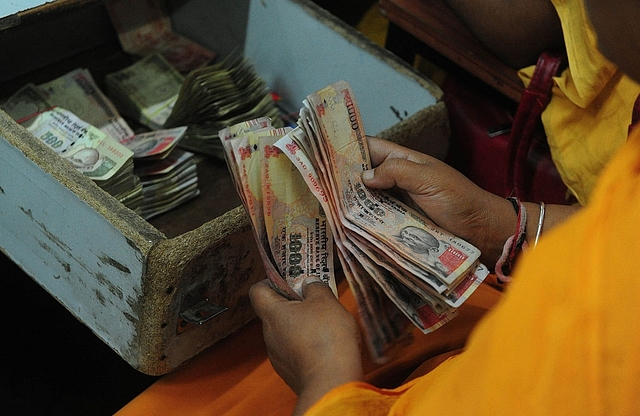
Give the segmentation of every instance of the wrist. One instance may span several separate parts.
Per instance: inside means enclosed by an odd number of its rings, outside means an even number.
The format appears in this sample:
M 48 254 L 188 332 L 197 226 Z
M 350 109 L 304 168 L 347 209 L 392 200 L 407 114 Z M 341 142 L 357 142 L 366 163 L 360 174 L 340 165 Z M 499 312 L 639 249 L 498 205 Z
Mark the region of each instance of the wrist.
M 331 390 L 342 385 L 352 382 L 363 380 L 364 375 L 360 361 L 356 362 L 348 362 L 345 366 L 327 367 L 321 371 L 317 371 L 312 375 L 308 376 L 301 390 L 298 395 L 298 399 L 295 410 L 293 414 L 294 416 L 303 414 L 312 406 Z
M 523 204 L 528 212 L 526 228 L 527 232 L 526 236 L 526 240 L 529 247 L 534 247 L 536 240 L 541 234 L 544 228 L 545 215 L 547 206 L 542 203 L 535 203 L 527 202 Z M 545 207 L 543 211 L 543 206 Z
M 485 205 L 487 210 L 486 214 L 488 226 L 484 233 L 484 242 L 480 248 L 482 252 L 482 263 L 489 265 L 494 265 L 496 261 L 500 256 L 506 241 L 510 237 L 514 234 L 518 225 L 517 219 L 518 217 L 511 202 L 507 199 L 492 195 L 491 201 Z

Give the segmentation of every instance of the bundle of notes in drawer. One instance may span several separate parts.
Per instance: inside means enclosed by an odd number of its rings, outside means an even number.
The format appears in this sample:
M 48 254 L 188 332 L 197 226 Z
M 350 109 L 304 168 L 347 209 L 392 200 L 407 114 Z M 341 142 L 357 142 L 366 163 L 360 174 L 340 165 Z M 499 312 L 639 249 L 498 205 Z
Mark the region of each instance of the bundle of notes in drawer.
M 63 158 L 126 206 L 134 210 L 147 219 L 176 207 L 199 194 L 194 155 L 176 148 L 187 128 L 183 126 L 136 134 L 122 116 L 110 98 L 103 93 L 87 69 L 79 68 L 41 85 L 28 84 L 15 93 L 2 105 L 2 109 Z M 143 59 L 142 64 L 134 65 L 135 70 L 129 69 L 128 74 L 144 68 L 138 76 L 156 80 L 150 83 L 140 78 L 133 77 L 141 85 L 147 85 L 147 89 L 139 87 L 143 91 L 151 91 L 156 83 L 167 84 L 153 77 L 154 72 L 147 68 L 155 66 Z M 133 95 L 143 100 L 165 102 L 167 97 L 142 93 Z M 166 78 L 177 82 L 182 79 L 179 74 L 177 78 Z M 181 86 L 178 82 L 175 96 Z
M 28 128 L 31 133 L 83 174 L 92 179 L 103 189 L 134 210 L 139 206 L 142 186 L 137 176 L 133 175 L 133 152 L 110 137 L 102 131 L 82 120 L 70 111 L 60 107 L 53 108 L 38 114 Z
M 186 126 L 138 134 L 121 142 L 134 152 L 135 165 L 134 174 L 140 178 L 142 185 L 142 200 L 138 211 L 143 218 L 148 219 L 168 211 L 199 195 L 197 167 L 193 153 L 177 148 L 176 147 L 186 130 Z
M 245 120 L 263 116 L 272 118 L 275 124 L 279 123 L 279 111 L 263 79 L 257 75 L 248 60 L 231 56 L 224 61 L 208 66 L 195 69 L 183 77 L 160 53 L 152 53 L 132 65 L 107 75 L 106 80 L 109 95 L 122 113 L 152 130 L 189 126 L 180 143 L 180 148 L 224 159 L 222 147 L 218 139 L 218 131 L 225 126 Z
M 2 109 L 25 127 L 37 138 L 70 163 L 79 171 L 95 181 L 102 189 L 111 194 L 125 205 L 134 210 L 140 205 L 142 187 L 140 181 L 133 173 L 133 153 L 119 143 L 119 139 L 135 134 L 120 115 L 109 99 L 101 92 L 88 70 L 80 68 L 41 85 L 27 84 L 14 94 L 2 105 Z
M 264 80 L 258 76 L 250 63 L 247 59 L 229 57 L 225 61 L 192 71 L 186 76 L 170 115 L 164 124 L 165 128 L 185 125 L 189 126 L 180 146 L 189 150 L 223 159 L 224 153 L 218 137 L 219 130 L 225 127 L 242 121 L 259 117 L 270 117 L 276 126 L 281 126 L 279 112 Z
M 268 118 L 255 119 L 225 128 L 219 134 L 233 179 L 251 220 L 268 275 L 274 287 L 290 299 L 300 298 L 302 282 L 306 276 L 315 275 L 335 289 L 333 258 L 334 243 L 343 272 L 358 303 L 362 326 L 373 356 L 381 358 L 397 339 L 405 335 L 412 323 L 426 333 L 437 329 L 456 315 L 456 309 L 469 297 L 489 273 L 479 261 L 480 253 L 477 248 L 441 229 L 423 215 L 385 192 L 367 188 L 361 179 L 362 172 L 371 168 L 366 138 L 354 93 L 346 82 L 340 81 L 308 96 L 299 113 L 298 127 L 284 129 L 271 127 Z

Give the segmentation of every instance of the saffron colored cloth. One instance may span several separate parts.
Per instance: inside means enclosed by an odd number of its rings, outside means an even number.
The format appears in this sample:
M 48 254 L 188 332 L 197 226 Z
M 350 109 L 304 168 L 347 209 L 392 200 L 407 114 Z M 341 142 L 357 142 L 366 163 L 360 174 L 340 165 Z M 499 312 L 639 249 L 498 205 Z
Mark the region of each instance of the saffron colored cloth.
M 635 101 L 640 91 L 640 86 L 620 71 L 597 50 L 597 37 L 588 20 L 583 0 L 552 0 L 561 21 L 567 51 L 568 67 L 555 81 L 552 98 L 542 115 L 542 119 L 553 159 L 564 182 L 581 205 L 586 204 L 601 172 L 612 156 L 627 139 Z M 534 69 L 533 65 L 520 71 L 523 82 L 528 85 Z
M 640 260 L 640 130 L 635 129 L 630 138 L 605 170 L 589 204 L 573 217 L 544 235 L 536 248 L 524 253 L 517 266 L 508 291 L 500 302 L 476 327 L 464 352 L 446 361 L 428 373 L 394 390 L 378 389 L 366 383 L 348 383 L 329 392 L 306 413 L 310 416 L 387 415 L 613 415 L 639 415 L 640 411 Z
M 259 321 L 255 320 L 225 339 L 215 344 L 204 352 L 173 372 L 162 377 L 121 409 L 116 416 L 133 416 L 170 415 L 174 416 L 221 415 L 287 415 L 292 413 L 297 399 L 295 395 L 275 372 L 268 359 Z M 441 358 L 463 347 L 472 329 L 484 314 L 496 304 L 502 295 L 502 287 L 496 283 L 495 276 L 489 276 L 460 309 L 457 317 L 439 329 L 426 335 L 415 329 L 409 338 L 397 346 L 389 362 L 385 364 L 377 364 L 370 360 L 365 351 L 363 365 L 367 381 L 379 387 L 396 387 L 426 360 L 437 363 Z M 338 285 L 341 303 L 355 315 L 356 307 L 355 301 L 343 278 Z

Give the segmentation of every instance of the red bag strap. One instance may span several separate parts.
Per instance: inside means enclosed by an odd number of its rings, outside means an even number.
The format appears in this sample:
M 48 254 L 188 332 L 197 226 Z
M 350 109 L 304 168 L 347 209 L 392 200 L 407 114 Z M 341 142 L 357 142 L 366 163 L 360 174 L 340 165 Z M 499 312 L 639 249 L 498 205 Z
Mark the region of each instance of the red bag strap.
M 541 53 L 537 63 L 530 84 L 524 91 L 514 117 L 509 142 L 509 155 L 507 181 L 509 187 L 507 191 L 518 198 L 525 199 L 525 190 L 526 164 L 527 156 L 533 143 L 534 132 L 541 119 L 541 114 L 551 98 L 551 91 L 553 84 L 553 78 L 557 73 L 564 59 L 563 54 L 549 53 Z

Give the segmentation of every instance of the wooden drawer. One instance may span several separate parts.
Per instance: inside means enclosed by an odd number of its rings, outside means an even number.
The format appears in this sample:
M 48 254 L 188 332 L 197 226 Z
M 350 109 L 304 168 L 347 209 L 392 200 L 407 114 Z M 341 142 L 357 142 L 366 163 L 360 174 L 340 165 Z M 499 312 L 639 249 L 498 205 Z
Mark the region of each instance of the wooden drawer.
M 197 165 L 202 194 L 182 207 L 147 222 L 113 198 L 51 151 L 0 110 L 0 249 L 133 367 L 149 375 L 165 374 L 254 318 L 247 295 L 250 286 L 265 276 L 248 221 L 233 187 L 224 162 L 209 158 Z M 356 93 L 368 134 L 381 136 L 442 157 L 446 151 L 449 129 L 440 89 L 384 50 L 308 0 L 169 0 L 167 4 L 176 31 L 203 44 L 223 57 L 239 48 L 251 61 L 272 90 L 277 91 L 289 107 L 299 108 L 306 95 L 342 78 L 349 82 Z M 0 94 L 4 99 L 27 82 L 43 83 L 78 67 L 88 67 L 96 79 L 119 68 L 123 54 L 101 0 L 59 0 L 13 16 L 11 26 L 0 31 L 0 49 L 5 63 L 0 70 Z M 215 310 L 214 305 L 227 309 L 200 324 L 189 323 L 188 312 L 203 317 Z

